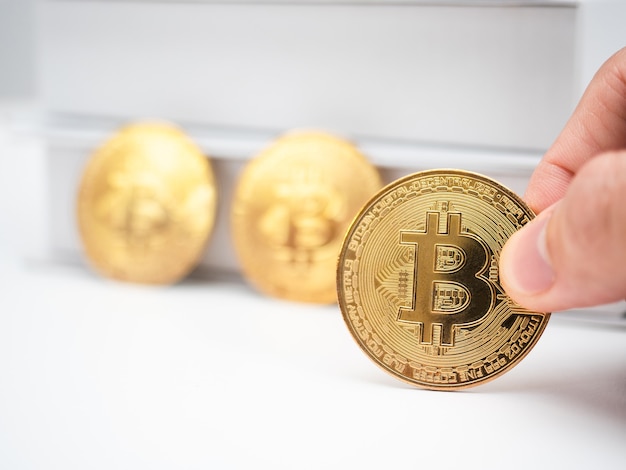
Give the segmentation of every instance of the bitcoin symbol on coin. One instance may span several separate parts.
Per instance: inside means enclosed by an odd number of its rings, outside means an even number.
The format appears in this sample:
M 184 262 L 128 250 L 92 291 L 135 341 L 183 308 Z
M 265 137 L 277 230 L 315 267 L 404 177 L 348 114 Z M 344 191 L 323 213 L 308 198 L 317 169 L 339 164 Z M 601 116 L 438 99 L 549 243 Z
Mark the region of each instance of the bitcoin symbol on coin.
M 487 279 L 480 276 L 486 267 L 489 255 L 486 247 L 469 233 L 461 231 L 461 213 L 448 213 L 447 222 L 447 230 L 443 233 L 439 232 L 440 212 L 428 212 L 426 218 L 426 228 L 425 232 L 415 231 L 401 231 L 401 244 L 415 245 L 415 267 L 413 303 L 411 308 L 400 307 L 398 321 L 421 324 L 421 330 L 418 338 L 422 344 L 432 344 L 436 330 L 440 331 L 440 340 L 442 345 L 454 345 L 454 326 L 470 324 L 481 319 L 492 307 L 494 296 L 493 288 Z M 423 296 L 416 293 L 428 293 Z

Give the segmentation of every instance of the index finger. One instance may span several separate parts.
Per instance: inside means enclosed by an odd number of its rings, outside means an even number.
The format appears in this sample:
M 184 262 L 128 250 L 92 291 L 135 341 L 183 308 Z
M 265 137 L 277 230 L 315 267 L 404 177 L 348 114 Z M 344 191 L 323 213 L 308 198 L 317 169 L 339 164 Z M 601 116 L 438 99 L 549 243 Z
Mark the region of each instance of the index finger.
M 535 170 L 531 178 L 524 198 L 533 210 L 538 213 L 562 198 L 572 178 L 586 162 L 595 156 L 606 151 L 626 148 L 626 48 L 622 48 L 605 62 L 592 79 L 574 112 L 566 125 Z

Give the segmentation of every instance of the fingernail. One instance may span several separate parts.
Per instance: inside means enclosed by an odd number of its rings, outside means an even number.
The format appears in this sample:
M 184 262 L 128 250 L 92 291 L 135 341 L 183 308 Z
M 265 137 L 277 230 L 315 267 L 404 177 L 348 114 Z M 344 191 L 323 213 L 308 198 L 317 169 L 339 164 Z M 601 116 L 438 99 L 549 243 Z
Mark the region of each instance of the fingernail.
M 546 230 L 553 210 L 546 210 L 535 219 L 513 235 L 506 244 L 502 252 L 500 267 L 501 282 L 507 291 L 526 295 L 540 293 L 549 289 L 554 282 L 554 273 L 550 261 L 547 249 L 546 236 Z

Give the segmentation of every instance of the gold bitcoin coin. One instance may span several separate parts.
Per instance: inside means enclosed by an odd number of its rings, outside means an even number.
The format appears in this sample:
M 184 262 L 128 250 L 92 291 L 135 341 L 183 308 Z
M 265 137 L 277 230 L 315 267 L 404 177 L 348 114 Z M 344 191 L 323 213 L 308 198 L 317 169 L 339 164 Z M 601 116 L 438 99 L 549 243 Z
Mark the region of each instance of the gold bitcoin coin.
M 154 284 L 169 284 L 177 281 L 189 273 L 201 256 L 214 222 L 216 207 L 216 191 L 213 173 L 209 161 L 188 137 L 172 125 L 159 123 L 139 123 L 124 128 L 97 150 L 86 166 L 79 189 L 77 204 L 77 215 L 79 230 L 85 253 L 94 268 L 105 276 L 124 281 Z
M 360 208 L 382 185 L 378 172 L 351 143 L 321 132 L 300 132 L 285 135 L 264 151 L 244 169 L 237 187 L 232 209 L 232 231 L 234 244 L 244 275 L 260 291 L 276 297 L 303 302 L 324 303 L 336 302 L 336 290 L 335 279 L 336 261 L 344 234 L 350 221 Z
M 533 347 L 541 335 L 549 319 L 550 314 L 525 310 L 508 297 L 500 285 L 498 262 L 502 248 L 509 237 L 534 217 L 532 211 L 511 191 L 485 176 L 459 170 L 431 170 L 410 175 L 385 187 L 367 203 L 352 223 L 342 247 L 337 270 L 338 298 L 345 322 L 359 346 L 383 369 L 404 381 L 430 389 L 458 389 L 480 384 L 496 377 L 517 364 Z

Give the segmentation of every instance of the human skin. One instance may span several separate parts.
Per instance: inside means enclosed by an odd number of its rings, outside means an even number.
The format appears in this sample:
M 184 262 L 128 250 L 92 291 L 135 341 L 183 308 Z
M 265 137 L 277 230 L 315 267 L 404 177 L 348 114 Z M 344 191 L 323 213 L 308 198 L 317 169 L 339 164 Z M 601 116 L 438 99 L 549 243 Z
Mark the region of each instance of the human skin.
M 511 298 L 526 308 L 537 311 L 555 311 L 606 304 L 626 298 L 626 47 L 608 59 L 596 73 L 568 122 L 533 173 L 524 199 L 539 216 L 513 235 L 503 249 L 500 260 L 500 277 L 502 285 Z

